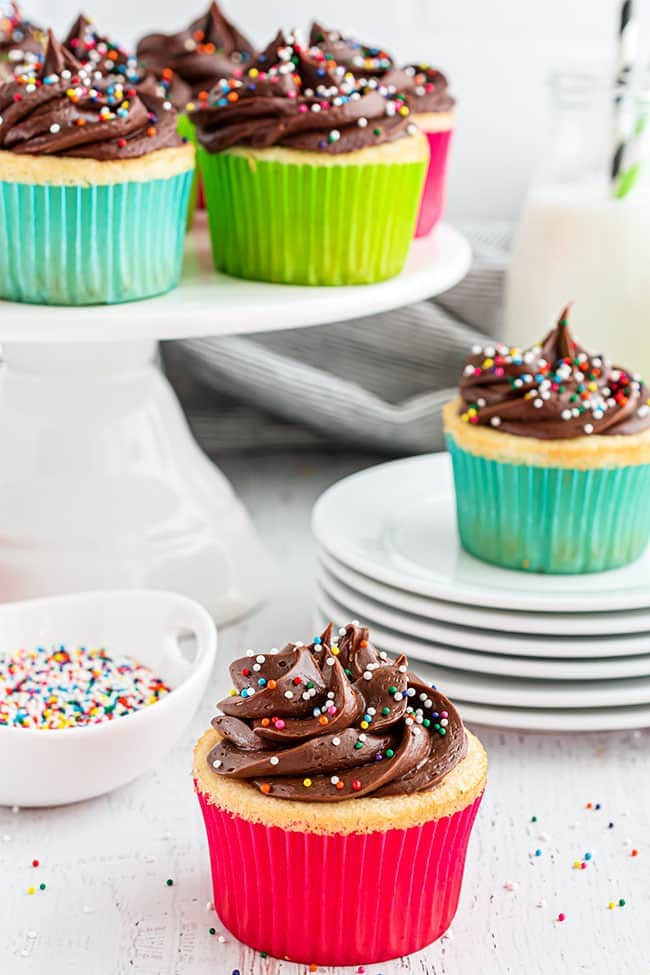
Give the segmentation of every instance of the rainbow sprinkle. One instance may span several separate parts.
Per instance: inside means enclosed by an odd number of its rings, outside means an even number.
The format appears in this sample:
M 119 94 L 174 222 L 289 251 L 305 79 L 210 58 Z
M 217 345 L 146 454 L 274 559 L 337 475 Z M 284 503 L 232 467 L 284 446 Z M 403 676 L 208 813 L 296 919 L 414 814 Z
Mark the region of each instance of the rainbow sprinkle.
M 88 649 L 84 647 L 68 649 L 62 644 L 48 648 L 24 649 L 0 656 L 0 726 L 52 730 L 85 726 L 109 721 L 133 713 L 159 701 L 171 689 L 147 667 L 127 656 L 110 655 L 105 649 Z

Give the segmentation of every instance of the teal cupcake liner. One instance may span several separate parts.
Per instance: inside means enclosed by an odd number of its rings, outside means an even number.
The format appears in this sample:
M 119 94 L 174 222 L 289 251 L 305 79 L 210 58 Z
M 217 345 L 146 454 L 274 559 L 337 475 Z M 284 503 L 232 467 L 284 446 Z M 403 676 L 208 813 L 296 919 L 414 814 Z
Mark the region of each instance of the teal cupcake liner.
M 177 285 L 181 271 L 187 206 L 193 173 L 189 171 L 164 179 L 93 186 L 39 185 L 0 181 L 0 299 L 38 304 L 74 305 L 111 304 L 141 299 L 167 292 Z
M 452 459 L 455 487 L 458 528 L 462 546 L 471 554 L 482 560 L 505 568 L 552 574 L 572 574 L 598 572 L 618 568 L 632 562 L 642 554 L 650 539 L 650 464 L 584 470 L 505 463 L 481 457 L 460 448 L 452 436 L 447 435 L 447 445 Z
M 212 154 L 199 147 L 198 157 L 207 203 L 213 258 L 216 269 L 238 277 L 281 283 L 336 286 L 374 283 L 397 275 L 403 269 L 414 232 L 426 167 L 425 161 L 391 162 L 340 165 L 254 160 L 228 151 Z

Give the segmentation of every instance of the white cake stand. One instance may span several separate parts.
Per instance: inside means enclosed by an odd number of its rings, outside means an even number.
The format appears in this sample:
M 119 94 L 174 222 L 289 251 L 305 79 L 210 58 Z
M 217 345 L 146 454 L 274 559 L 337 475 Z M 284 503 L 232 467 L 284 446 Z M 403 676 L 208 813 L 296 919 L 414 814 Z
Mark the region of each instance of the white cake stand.
M 458 232 L 442 224 L 432 237 L 414 242 L 405 272 L 391 281 L 371 286 L 327 289 L 253 283 L 214 274 L 204 217 L 188 236 L 183 282 L 172 294 L 143 302 L 86 308 L 33 306 L 0 301 L 0 337 L 5 361 L 0 380 L 0 600 L 117 586 L 159 587 L 179 591 L 200 600 L 220 623 L 235 619 L 262 601 L 268 593 L 270 566 L 245 510 L 221 472 L 209 461 L 193 440 L 176 397 L 157 364 L 157 340 L 241 334 L 327 323 L 383 311 L 438 294 L 461 280 L 470 264 L 470 247 Z

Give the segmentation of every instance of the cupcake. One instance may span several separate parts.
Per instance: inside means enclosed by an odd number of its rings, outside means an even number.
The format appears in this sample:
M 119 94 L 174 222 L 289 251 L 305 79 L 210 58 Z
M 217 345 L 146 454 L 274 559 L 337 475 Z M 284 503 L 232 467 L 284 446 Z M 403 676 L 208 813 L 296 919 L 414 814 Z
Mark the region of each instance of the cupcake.
M 0 10 L 0 81 L 4 78 L 10 77 L 17 65 L 32 62 L 43 54 L 47 39 L 46 33 L 38 26 L 25 19 L 16 3 L 11 3 L 5 8 Z
M 328 62 L 336 65 L 344 73 L 351 73 L 357 77 L 374 78 L 381 78 L 394 70 L 396 66 L 392 56 L 379 47 L 372 46 L 345 35 L 337 30 L 327 29 L 315 20 L 310 27 L 309 42 L 311 48 L 320 50 Z
M 448 91 L 447 78 L 438 70 L 429 65 L 409 65 L 400 71 L 399 81 L 394 75 L 388 75 L 387 82 L 398 83 L 399 90 L 407 93 L 409 105 L 413 113 L 413 120 L 425 134 L 429 143 L 430 157 L 416 230 L 417 238 L 429 234 L 441 217 L 444 206 L 448 152 L 454 124 L 454 111 L 455 101 Z
M 223 80 L 205 97 L 200 97 L 190 117 L 196 123 L 199 143 L 199 164 L 205 186 L 215 268 L 240 277 L 291 284 L 324 285 L 366 284 L 392 277 L 403 268 L 414 228 L 428 157 L 427 141 L 412 123 L 404 97 L 390 95 L 375 79 L 359 79 L 348 73 L 341 77 L 319 49 L 304 49 L 281 32 L 240 79 Z
M 34 303 L 79 305 L 128 301 L 157 295 L 174 288 L 180 274 L 188 197 L 194 166 L 194 149 L 177 135 L 175 111 L 157 96 L 137 91 L 117 75 L 107 75 L 80 63 L 50 34 L 44 61 L 0 84 L 0 231 L 6 244 L 0 248 L 0 298 Z
M 479 741 L 465 729 L 456 709 L 442 694 L 409 671 L 405 656 L 393 661 L 370 645 L 368 630 L 353 623 L 340 630 L 334 644 L 331 625 L 310 645 L 296 644 L 236 660 L 229 669 L 234 688 L 220 706 L 221 713 L 195 746 L 193 775 L 207 833 L 212 872 L 214 907 L 226 927 L 244 943 L 275 956 L 309 964 L 338 966 L 377 962 L 416 951 L 440 937 L 450 925 L 457 907 L 469 835 L 486 784 L 487 758 Z
M 460 397 L 444 407 L 444 425 L 454 473 L 458 527 L 462 545 L 469 553 L 485 561 L 508 568 L 547 573 L 586 573 L 612 569 L 628 564 L 641 555 L 650 537 L 650 392 L 637 374 L 609 363 L 603 356 L 587 353 L 573 338 L 567 320 L 567 308 L 542 344 L 523 351 L 500 344 L 474 348 L 461 378 Z

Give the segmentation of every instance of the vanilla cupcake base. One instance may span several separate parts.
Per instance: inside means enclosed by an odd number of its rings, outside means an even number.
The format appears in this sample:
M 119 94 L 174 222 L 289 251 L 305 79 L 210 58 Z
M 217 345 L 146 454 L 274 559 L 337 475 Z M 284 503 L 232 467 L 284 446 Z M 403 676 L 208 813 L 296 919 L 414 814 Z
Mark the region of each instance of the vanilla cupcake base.
M 420 132 L 393 142 L 348 153 L 332 154 L 277 147 L 258 149 L 239 147 L 213 154 L 199 148 L 199 162 L 205 190 L 215 268 L 235 276 L 281 283 L 315 285 L 348 285 L 372 283 L 397 275 L 404 266 L 416 221 L 418 206 L 429 156 L 426 138 Z
M 22 155 L 0 151 L 0 299 L 32 303 L 71 305 L 109 304 L 146 298 L 169 290 L 176 285 L 181 271 L 184 233 L 195 151 L 190 145 L 163 149 L 137 159 L 102 161 L 59 157 Z
M 195 748 L 194 778 L 206 828 L 212 870 L 214 907 L 226 927 L 242 942 L 271 955 L 306 964 L 339 966 L 377 963 L 416 951 L 440 937 L 450 925 L 457 907 L 469 837 L 486 782 L 487 760 L 480 742 L 468 733 L 468 754 L 433 791 L 400 797 L 352 799 L 338 803 L 302 803 L 264 797 L 254 786 L 211 773 L 206 757 L 220 736 L 209 730 Z
M 462 546 L 473 556 L 501 567 L 554 574 L 573 574 L 604 571 L 627 565 L 642 554 L 650 540 L 650 430 L 636 435 L 589 436 L 551 441 L 516 436 L 465 422 L 459 417 L 461 402 L 458 398 L 445 406 L 443 413 L 446 438 L 453 465 L 458 528 Z

